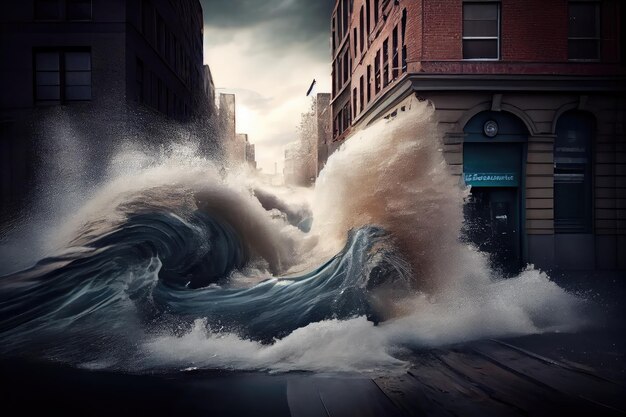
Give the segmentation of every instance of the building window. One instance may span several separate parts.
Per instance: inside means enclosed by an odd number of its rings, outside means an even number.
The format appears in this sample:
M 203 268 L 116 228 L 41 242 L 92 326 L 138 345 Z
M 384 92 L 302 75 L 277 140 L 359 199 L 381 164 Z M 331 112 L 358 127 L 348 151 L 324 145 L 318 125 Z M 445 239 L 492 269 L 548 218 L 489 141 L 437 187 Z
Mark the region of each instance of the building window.
M 44 51 L 35 51 L 34 55 L 35 77 L 35 101 L 37 105 L 52 105 L 75 101 L 86 101 L 91 100 L 91 55 L 90 51 L 56 50 L 46 50 Z
M 350 76 L 351 57 L 350 56 L 349 51 L 346 50 L 343 60 L 343 81 L 344 83 L 348 81 Z
M 160 14 L 157 11 L 156 16 L 156 35 L 157 33 L 156 42 L 157 50 L 162 57 L 166 57 L 166 26 L 164 21 Z
M 353 100 L 352 109 L 354 114 L 354 118 L 356 118 L 357 104 L 357 89 L 355 88 L 353 89 L 353 93 L 352 102 Z
M 353 41 L 354 51 L 355 61 L 358 53 L 358 44 L 357 33 L 357 29 L 356 26 L 353 30 Z
M 392 51 L 393 55 L 392 64 L 392 77 L 394 80 L 398 77 L 399 71 L 399 56 L 400 52 L 398 46 L 398 28 L 397 24 L 393 31 L 392 38 Z
M 92 4 L 91 0 L 66 0 L 66 16 L 67 20 L 84 21 L 92 19 Z
M 342 26 L 341 30 L 340 39 L 343 39 L 344 36 L 349 35 L 348 28 L 349 17 L 348 8 L 348 2 L 349 1 L 346 0 L 342 1 Z
M 359 22 L 360 26 L 360 52 L 362 53 L 365 48 L 364 46 L 365 42 L 364 23 L 364 9 L 365 8 L 361 7 L 360 12 L 360 18 Z
M 148 0 L 142 0 L 142 32 L 145 39 L 149 42 L 154 44 L 155 34 L 154 36 L 155 28 L 155 11 L 150 1 Z
M 359 88 L 359 112 L 362 112 L 364 109 L 364 77 L 362 76 L 360 77 Z
M 569 60 L 598 60 L 600 57 L 600 6 L 598 2 L 577 2 L 569 1 L 568 54 Z
M 144 65 L 141 59 L 137 58 L 136 63 L 136 95 L 138 103 L 144 103 Z
M 166 87 L 163 81 L 162 81 L 159 77 L 157 81 L 158 99 L 157 108 L 159 112 L 166 114 L 167 112 L 167 104 Z
M 557 123 L 554 150 L 554 221 L 555 233 L 591 233 L 592 225 L 592 198 L 591 147 L 594 128 L 594 118 L 585 112 L 573 111 L 561 116 Z
M 371 32 L 371 1 L 373 0 L 365 0 L 366 12 L 366 27 L 368 37 Z
M 342 64 L 342 57 L 339 57 L 337 61 L 337 83 L 338 91 L 340 91 L 342 86 L 343 86 L 342 73 L 343 75 Z
M 35 0 L 34 7 L 34 15 L 36 20 L 61 20 L 63 12 L 63 0 Z
M 389 83 L 389 39 L 387 38 L 383 43 L 383 87 L 387 87 Z
M 91 100 L 91 52 L 65 52 L 65 101 L 78 101 Z
M 380 92 L 381 88 L 381 75 L 380 62 L 381 54 L 380 50 L 378 50 L 375 57 L 374 67 L 375 87 L 375 93 L 377 94 Z
M 483 3 L 465 2 L 463 5 L 463 59 L 495 60 L 499 59 L 500 4 L 496 2 Z
M 92 0 L 35 0 L 34 5 L 34 14 L 35 20 L 60 20 L 83 21 L 87 21 L 92 19 Z
M 335 54 L 337 44 L 336 35 L 336 15 L 333 15 L 332 22 L 332 51 L 334 56 L 334 52 Z
M 371 83 L 372 73 L 372 69 L 371 65 L 368 65 L 367 68 L 367 102 L 369 103 L 371 100 Z
M 374 25 L 375 27 L 378 23 L 379 19 L 379 0 L 374 0 L 374 7 L 373 5 L 374 13 Z
M 405 73 L 407 70 L 407 59 L 406 38 L 407 16 L 407 10 L 403 8 L 401 24 L 402 35 L 401 33 L 402 45 L 402 73 Z
M 35 92 L 35 96 L 37 104 L 60 104 L 61 100 L 61 83 L 60 52 L 38 52 L 35 56 L 35 81 L 36 85 Z
M 158 96 L 157 77 L 154 72 L 150 71 L 150 94 L 149 105 L 153 108 L 157 109 L 158 107 Z

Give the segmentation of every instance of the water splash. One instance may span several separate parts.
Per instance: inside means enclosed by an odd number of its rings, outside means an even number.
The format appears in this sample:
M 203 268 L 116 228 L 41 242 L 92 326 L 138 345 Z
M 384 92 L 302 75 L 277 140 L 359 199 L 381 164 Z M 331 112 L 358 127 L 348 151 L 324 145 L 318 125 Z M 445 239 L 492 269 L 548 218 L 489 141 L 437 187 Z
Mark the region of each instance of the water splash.
M 106 181 L 49 235 L 48 256 L 23 272 L 0 278 L 0 332 L 3 338 L 1 353 L 51 358 L 91 368 L 109 368 L 130 371 L 185 369 L 190 367 L 279 370 L 398 370 L 407 365 L 398 356 L 404 349 L 425 348 L 487 337 L 574 330 L 584 322 L 580 309 L 582 301 L 553 284 L 546 275 L 529 267 L 517 277 L 503 280 L 490 271 L 486 257 L 459 240 L 464 191 L 447 171 L 429 103 L 412 100 L 393 119 L 380 121 L 347 141 L 327 162 L 312 196 L 262 186 L 256 179 L 234 169 L 224 176 L 213 162 L 198 157 L 184 145 L 154 157 L 140 152 L 122 153 L 112 160 Z

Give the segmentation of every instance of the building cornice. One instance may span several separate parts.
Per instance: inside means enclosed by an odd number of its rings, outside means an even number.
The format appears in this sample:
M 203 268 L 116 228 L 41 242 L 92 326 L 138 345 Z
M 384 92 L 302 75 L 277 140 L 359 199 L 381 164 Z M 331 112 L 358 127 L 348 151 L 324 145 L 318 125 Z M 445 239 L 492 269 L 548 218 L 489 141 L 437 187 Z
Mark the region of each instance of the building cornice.
M 506 92 L 508 91 L 541 92 L 626 92 L 626 76 L 594 76 L 542 75 L 530 75 L 526 74 L 514 75 L 482 74 L 478 75 L 440 74 L 409 74 L 409 78 L 415 91 L 490 91 Z
M 365 127 L 382 117 L 400 102 L 413 93 L 418 94 L 422 92 L 490 92 L 499 93 L 514 92 L 537 93 L 586 93 L 623 94 L 626 90 L 626 76 L 600 77 L 553 75 L 505 75 L 483 74 L 478 75 L 422 74 L 411 73 L 399 81 L 379 97 L 355 119 L 352 128 L 353 133 L 361 127 Z

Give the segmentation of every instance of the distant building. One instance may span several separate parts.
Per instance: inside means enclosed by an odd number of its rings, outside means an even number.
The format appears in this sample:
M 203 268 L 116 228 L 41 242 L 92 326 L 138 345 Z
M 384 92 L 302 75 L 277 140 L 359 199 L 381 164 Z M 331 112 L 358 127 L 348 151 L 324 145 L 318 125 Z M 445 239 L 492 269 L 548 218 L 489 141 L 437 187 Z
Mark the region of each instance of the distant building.
M 234 94 L 228 94 L 220 93 L 219 98 L 219 117 L 222 128 L 222 133 L 226 142 L 234 143 L 236 140 L 236 98 Z
M 626 163 L 624 122 L 626 118 L 624 59 L 625 32 L 622 26 L 626 7 L 620 0 L 560 1 L 359 0 L 337 0 L 332 17 L 333 47 L 333 141 L 341 141 L 371 123 L 402 109 L 403 100 L 414 94 L 433 103 L 444 140 L 443 151 L 452 173 L 473 187 L 465 210 L 467 221 L 476 225 L 472 239 L 504 269 L 515 270 L 529 262 L 546 269 L 575 270 L 626 268 L 626 186 L 622 170 Z
M 318 175 L 325 165 L 329 155 L 329 150 L 332 146 L 332 117 L 330 105 L 331 94 L 327 93 L 318 93 L 316 96 L 314 109 L 315 113 L 316 129 L 315 135 L 317 139 L 317 170 L 316 174 Z
M 234 94 L 228 94 L 220 93 L 219 100 L 219 121 L 224 143 L 225 154 L 229 164 L 242 164 L 245 160 L 245 143 L 246 139 L 244 135 L 236 134 L 236 98 Z
M 203 67 L 203 17 L 199 0 L 117 0 L 25 0 L 4 2 L 0 8 L 0 24 L 2 35 L 0 54 L 0 162 L 2 214 L 23 207 L 25 198 L 35 182 L 40 165 L 38 150 L 53 140 L 55 136 L 72 134 L 85 150 L 83 157 L 91 175 L 98 177 L 112 152 L 119 143 L 129 140 L 142 142 L 147 146 L 163 144 L 182 131 L 170 132 L 169 127 L 184 127 L 185 137 L 195 136 L 205 152 L 215 151 L 217 145 L 207 120 L 215 113 L 214 88 L 208 67 Z
M 209 65 L 203 65 L 203 75 L 204 97 L 206 100 L 206 104 L 208 111 L 212 114 L 216 112 L 215 99 L 215 86 L 211 71 Z
M 285 153 L 285 183 L 303 186 L 309 186 L 313 184 L 318 174 L 325 164 L 328 156 L 328 148 L 332 146 L 331 142 L 330 94 L 326 93 L 319 93 L 312 99 L 310 111 L 301 114 L 301 120 L 298 131 L 298 141 L 290 144 Z
M 246 164 L 256 171 L 255 146 L 249 142 L 248 134 L 242 133 L 236 133 L 236 95 L 221 93 L 219 99 L 219 122 L 224 142 L 224 146 L 227 158 L 227 163 L 232 166 L 240 166 Z
M 236 138 L 234 145 L 232 157 L 232 161 L 243 165 L 246 161 L 247 151 L 247 147 L 248 139 L 247 134 L 237 133 Z
M 258 170 L 257 169 L 257 163 L 255 157 L 255 145 L 250 143 L 248 140 L 247 134 L 246 136 L 246 161 L 251 169 L 254 171 Z

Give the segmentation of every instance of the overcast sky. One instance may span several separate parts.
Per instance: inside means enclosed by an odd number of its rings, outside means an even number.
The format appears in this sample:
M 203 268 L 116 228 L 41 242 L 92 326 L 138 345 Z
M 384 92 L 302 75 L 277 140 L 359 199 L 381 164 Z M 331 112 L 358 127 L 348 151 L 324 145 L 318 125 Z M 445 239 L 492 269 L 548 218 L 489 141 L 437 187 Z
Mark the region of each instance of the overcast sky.
M 330 92 L 331 85 L 330 50 L 330 17 L 333 6 L 333 0 L 201 0 L 203 8 L 205 25 L 204 38 L 205 63 L 210 66 L 218 93 L 227 92 L 236 94 L 237 114 L 237 133 L 248 133 L 250 141 L 256 145 L 256 157 L 259 166 L 265 172 L 273 172 L 275 161 L 279 163 L 278 169 L 282 170 L 284 145 L 296 139 L 296 127 L 300 120 L 300 114 L 309 108 L 311 99 L 304 96 L 312 80 L 317 79 L 316 92 Z

